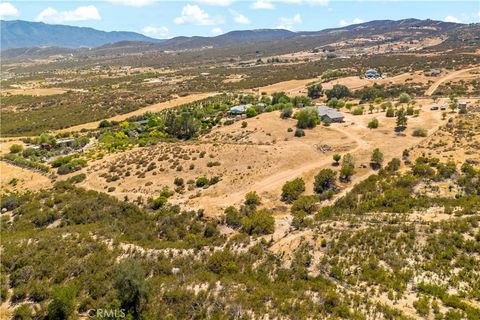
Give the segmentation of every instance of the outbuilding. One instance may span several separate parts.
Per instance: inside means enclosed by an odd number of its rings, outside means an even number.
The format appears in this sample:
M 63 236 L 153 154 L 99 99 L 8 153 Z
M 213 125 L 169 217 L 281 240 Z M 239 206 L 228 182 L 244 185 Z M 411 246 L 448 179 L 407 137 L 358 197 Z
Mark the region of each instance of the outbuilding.
M 318 105 L 317 107 L 317 111 L 322 121 L 329 123 L 334 122 L 343 122 L 344 120 L 344 115 L 336 110 L 325 105 Z

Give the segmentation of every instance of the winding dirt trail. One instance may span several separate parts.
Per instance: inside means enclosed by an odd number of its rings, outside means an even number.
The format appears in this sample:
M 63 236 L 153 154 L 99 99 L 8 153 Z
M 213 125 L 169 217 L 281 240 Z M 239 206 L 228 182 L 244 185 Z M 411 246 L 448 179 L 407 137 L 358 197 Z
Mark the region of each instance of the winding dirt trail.
M 294 178 L 305 175 L 315 170 L 331 165 L 332 159 L 329 157 L 320 159 L 317 161 L 308 163 L 291 169 L 280 171 L 263 179 L 256 182 L 248 187 L 239 189 L 231 193 L 226 198 L 224 195 L 218 196 L 213 196 L 203 195 L 201 199 L 201 207 L 208 208 L 207 212 L 213 212 L 220 207 L 235 204 L 242 202 L 246 193 L 250 191 L 254 190 L 259 194 L 271 192 L 280 189 L 285 182 Z M 361 150 L 369 150 L 371 147 L 369 143 L 358 137 L 347 130 L 339 127 L 329 127 L 332 129 L 344 135 L 355 142 L 356 147 L 341 154 L 350 153 L 354 153 Z
M 476 66 L 476 67 L 469 68 L 460 70 L 450 73 L 439 79 L 435 82 L 425 91 L 425 95 L 427 96 L 431 96 L 438 88 L 441 84 L 447 81 L 452 80 L 461 75 L 468 72 L 475 70 L 480 70 L 480 66 Z

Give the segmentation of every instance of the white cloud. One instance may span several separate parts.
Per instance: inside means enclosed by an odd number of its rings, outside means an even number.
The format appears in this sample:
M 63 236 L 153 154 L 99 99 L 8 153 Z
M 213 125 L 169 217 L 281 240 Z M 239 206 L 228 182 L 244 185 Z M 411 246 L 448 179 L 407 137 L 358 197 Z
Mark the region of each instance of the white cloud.
M 174 19 L 175 24 L 186 24 L 188 23 L 196 25 L 215 25 L 223 23 L 223 18 L 216 18 L 214 19 L 209 16 L 209 14 L 202 9 L 197 5 L 186 4 L 183 8 L 180 16 Z
M 142 29 L 142 32 L 146 35 L 155 38 L 164 38 L 169 36 L 169 30 L 168 28 L 163 26 L 161 27 L 147 26 Z
M 281 17 L 279 20 L 279 25 L 275 28 L 280 29 L 292 30 L 295 25 L 300 24 L 303 22 L 301 18 L 300 14 L 297 14 L 291 18 Z
M 232 4 L 236 0 L 196 0 L 197 2 L 202 3 L 209 5 L 216 6 L 228 6 Z
M 271 0 L 269 1 L 282 3 L 297 4 L 304 4 L 316 6 L 326 6 L 329 4 L 329 0 Z
M 359 18 L 356 18 L 351 21 L 343 20 L 345 19 L 340 20 L 339 24 L 342 28 L 343 27 L 354 24 L 358 24 L 363 23 L 363 20 Z
M 454 16 L 449 16 L 451 15 L 447 16 L 444 19 L 445 22 L 448 22 L 461 23 L 461 20 Z
M 72 11 L 58 11 L 50 7 L 42 11 L 34 20 L 49 23 L 60 23 L 77 21 L 94 20 L 100 20 L 101 18 L 99 13 L 96 7 L 92 5 L 79 7 Z
M 253 3 L 252 3 L 250 7 L 253 9 L 274 9 L 274 6 L 271 1 L 267 0 L 258 0 Z
M 219 35 L 223 33 L 223 30 L 221 28 L 217 27 L 215 29 L 214 27 L 211 31 L 212 34 L 215 35 Z
M 110 3 L 120 5 L 136 7 L 141 7 L 150 5 L 154 3 L 156 1 L 154 0 L 108 0 Z
M 0 3 L 0 18 L 11 17 L 18 17 L 20 14 L 18 10 L 15 6 L 8 2 L 3 2 L 5 3 Z
M 329 4 L 329 0 L 256 0 L 250 7 L 254 9 L 273 9 L 275 8 L 274 3 L 281 3 L 294 4 L 301 5 L 322 6 L 326 6 Z
M 243 24 L 246 25 L 251 23 L 250 19 L 244 15 L 234 10 L 230 10 L 230 14 L 231 13 L 233 17 L 235 22 L 239 24 Z

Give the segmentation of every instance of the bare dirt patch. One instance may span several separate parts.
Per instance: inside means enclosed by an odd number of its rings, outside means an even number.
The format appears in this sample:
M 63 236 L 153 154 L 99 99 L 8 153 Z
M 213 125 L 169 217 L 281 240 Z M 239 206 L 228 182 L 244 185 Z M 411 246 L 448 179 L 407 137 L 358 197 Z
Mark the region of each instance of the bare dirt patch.
M 0 160 L 0 183 L 2 191 L 8 190 L 21 191 L 31 190 L 33 191 L 42 189 L 47 188 L 51 186 L 51 181 L 47 176 L 31 170 L 21 168 L 10 164 Z M 11 182 L 15 179 L 16 183 Z

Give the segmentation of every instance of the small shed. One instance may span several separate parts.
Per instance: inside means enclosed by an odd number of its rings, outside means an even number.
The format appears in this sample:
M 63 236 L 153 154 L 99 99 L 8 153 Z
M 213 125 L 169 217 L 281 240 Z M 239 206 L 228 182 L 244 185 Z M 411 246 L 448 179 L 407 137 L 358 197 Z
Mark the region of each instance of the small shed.
M 467 103 L 465 102 L 460 102 L 458 106 L 460 110 L 466 110 L 467 106 Z

